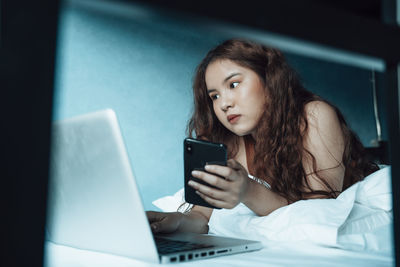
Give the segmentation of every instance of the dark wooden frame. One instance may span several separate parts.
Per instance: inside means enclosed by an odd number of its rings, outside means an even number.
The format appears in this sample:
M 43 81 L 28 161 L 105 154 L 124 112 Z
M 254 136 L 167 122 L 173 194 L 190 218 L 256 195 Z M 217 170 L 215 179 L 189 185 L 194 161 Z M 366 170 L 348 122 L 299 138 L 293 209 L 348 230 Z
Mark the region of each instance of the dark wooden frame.
M 32 1 L 26 0 L 0 0 L 0 89 L 1 94 L 0 99 L 0 147 L 1 155 L 0 193 L 1 201 L 0 220 L 2 251 L 0 262 L 0 266 L 43 266 L 47 189 L 49 166 L 50 140 L 50 131 L 52 112 L 55 61 L 59 0 Z

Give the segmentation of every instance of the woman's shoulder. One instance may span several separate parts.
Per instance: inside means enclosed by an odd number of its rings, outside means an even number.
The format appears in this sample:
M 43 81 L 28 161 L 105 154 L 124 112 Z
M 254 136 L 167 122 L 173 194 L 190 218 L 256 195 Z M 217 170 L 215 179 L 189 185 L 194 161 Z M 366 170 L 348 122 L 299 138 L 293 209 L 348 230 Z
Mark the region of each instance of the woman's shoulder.
M 320 100 L 313 100 L 315 101 L 308 102 L 305 106 L 304 108 L 306 112 L 306 114 L 317 114 L 321 113 L 324 115 L 326 115 L 326 113 L 331 113 L 336 114 L 335 108 L 328 103 L 324 101 Z
M 335 108 L 328 103 L 323 101 L 313 101 L 306 104 L 305 109 L 305 115 L 308 127 L 307 126 L 307 131 L 308 139 L 316 141 L 322 139 L 321 142 L 325 143 L 329 140 L 344 141 L 339 137 L 343 137 L 343 131 L 341 123 L 338 115 Z
M 315 100 L 310 102 L 305 105 L 304 109 L 306 117 L 308 122 L 312 124 L 330 123 L 333 121 L 337 121 L 338 117 L 335 108 L 328 103 L 324 101 L 319 100 Z

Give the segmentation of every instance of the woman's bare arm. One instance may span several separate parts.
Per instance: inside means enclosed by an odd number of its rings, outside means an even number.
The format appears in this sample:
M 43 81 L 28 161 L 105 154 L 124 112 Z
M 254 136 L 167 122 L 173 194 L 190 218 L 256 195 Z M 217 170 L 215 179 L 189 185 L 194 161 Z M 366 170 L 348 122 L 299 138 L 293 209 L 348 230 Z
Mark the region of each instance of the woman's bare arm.
M 182 222 L 180 227 L 179 227 L 178 231 L 183 232 L 191 232 L 204 233 L 208 233 L 209 228 L 208 227 L 208 223 L 212 213 L 213 209 L 205 207 L 199 206 L 194 206 L 189 213 L 186 213 L 183 221 Z
M 288 205 L 288 201 L 283 197 L 274 192 L 262 185 L 252 180 L 250 180 L 248 191 L 245 198 L 244 197 L 243 203 L 250 209 L 259 216 L 265 216 L 269 214 L 275 210 L 281 207 Z
M 342 191 L 345 168 L 342 161 L 345 145 L 343 132 L 335 110 L 331 106 L 324 102 L 320 101 L 313 101 L 306 105 L 306 110 L 308 124 L 308 128 L 303 141 L 304 148 L 308 150 L 314 156 L 318 175 L 324 178 L 332 189 L 339 192 Z M 306 151 L 303 156 L 303 166 L 307 176 L 307 181 L 312 190 L 321 190 L 325 191 L 329 190 L 328 186 L 319 179 L 314 171 L 312 158 Z M 312 197 L 321 197 L 319 194 Z

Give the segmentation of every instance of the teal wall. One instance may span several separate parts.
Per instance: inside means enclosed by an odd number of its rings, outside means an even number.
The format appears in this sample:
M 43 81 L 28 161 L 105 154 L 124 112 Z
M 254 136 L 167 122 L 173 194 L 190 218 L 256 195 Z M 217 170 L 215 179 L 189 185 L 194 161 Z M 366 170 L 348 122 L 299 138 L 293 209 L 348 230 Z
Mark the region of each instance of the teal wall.
M 61 12 L 60 30 L 58 50 L 54 120 L 65 118 L 105 108 L 113 108 L 117 113 L 136 177 L 146 209 L 155 209 L 151 202 L 160 197 L 174 193 L 183 186 L 183 171 L 182 142 L 185 135 L 185 129 L 192 107 L 191 83 L 195 67 L 209 49 L 221 41 L 231 37 L 184 21 L 175 21 L 168 16 L 151 14 L 144 11 L 124 8 L 110 12 L 98 9 L 92 9 L 78 4 L 66 3 Z M 302 76 L 305 84 L 310 90 L 320 94 L 340 107 L 352 126 L 360 135 L 363 142 L 367 145 L 375 137 L 369 71 L 294 55 L 287 54 L 288 59 Z

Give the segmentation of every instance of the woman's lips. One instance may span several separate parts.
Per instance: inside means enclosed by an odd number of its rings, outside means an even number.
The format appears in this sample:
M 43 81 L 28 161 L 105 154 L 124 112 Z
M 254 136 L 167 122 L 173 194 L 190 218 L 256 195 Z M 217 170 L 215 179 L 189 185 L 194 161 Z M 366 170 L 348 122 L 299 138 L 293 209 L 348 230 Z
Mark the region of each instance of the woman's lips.
M 234 123 L 238 121 L 241 116 L 242 115 L 234 114 L 233 115 L 229 115 L 227 118 L 227 119 L 229 122 L 230 123 Z

